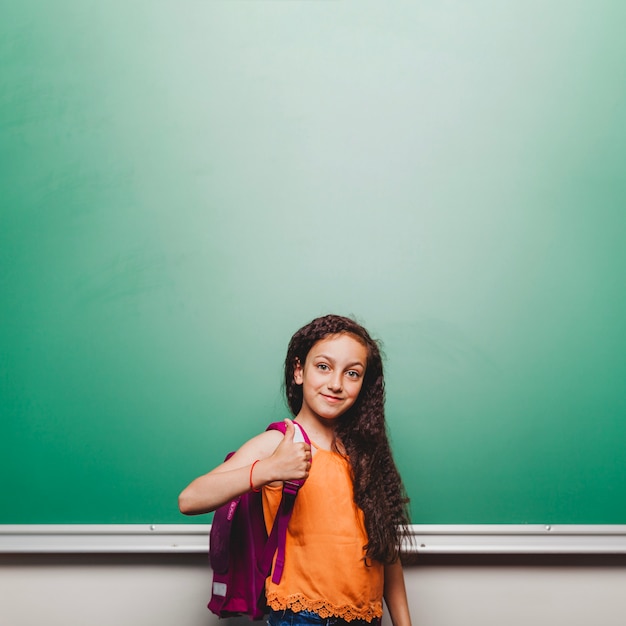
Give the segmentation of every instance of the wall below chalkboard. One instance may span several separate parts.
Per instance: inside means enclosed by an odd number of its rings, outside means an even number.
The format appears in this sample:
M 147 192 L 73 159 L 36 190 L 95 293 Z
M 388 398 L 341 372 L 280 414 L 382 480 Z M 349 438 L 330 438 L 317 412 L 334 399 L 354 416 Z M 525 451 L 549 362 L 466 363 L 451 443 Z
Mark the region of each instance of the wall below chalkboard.
M 8 624 L 35 624 L 44 622 L 53 626 L 86 622 L 92 626 L 130 626 L 148 621 L 152 626 L 196 626 L 200 624 L 216 626 L 221 622 L 206 609 L 209 596 L 211 575 L 206 554 L 121 554 L 0 555 L 1 622 Z M 529 557 L 466 556 L 462 558 L 442 555 L 421 558 L 418 565 L 404 567 L 412 622 L 434 626 L 464 623 L 484 626 L 546 624 L 622 626 L 626 603 L 623 592 L 626 568 L 624 556 L 568 556 L 548 555 Z M 250 621 L 244 618 L 229 621 L 234 625 L 243 626 Z M 24 597 L 37 597 L 41 601 L 24 603 Z M 387 613 L 383 618 L 383 626 L 390 626 Z M 102 589 L 106 589 L 107 601 L 102 603 Z

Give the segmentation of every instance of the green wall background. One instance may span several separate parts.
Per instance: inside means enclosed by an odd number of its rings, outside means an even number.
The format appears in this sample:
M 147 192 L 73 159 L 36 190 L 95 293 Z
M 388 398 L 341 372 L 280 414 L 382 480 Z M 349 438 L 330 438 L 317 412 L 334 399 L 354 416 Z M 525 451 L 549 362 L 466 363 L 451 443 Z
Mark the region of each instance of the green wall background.
M 185 518 L 177 512 L 176 496 L 184 485 L 219 462 L 224 454 L 287 412 L 280 394 L 281 364 L 291 333 L 315 316 L 329 312 L 356 315 L 383 343 L 387 357 L 388 419 L 397 460 L 408 487 L 415 523 L 626 523 L 626 314 L 624 237 L 626 230 L 626 4 L 620 1 L 500 1 L 166 2 L 59 0 L 49 5 L 30 0 L 4 3 L 0 25 L 0 466 L 2 477 L 0 523 L 196 523 L 208 518 Z

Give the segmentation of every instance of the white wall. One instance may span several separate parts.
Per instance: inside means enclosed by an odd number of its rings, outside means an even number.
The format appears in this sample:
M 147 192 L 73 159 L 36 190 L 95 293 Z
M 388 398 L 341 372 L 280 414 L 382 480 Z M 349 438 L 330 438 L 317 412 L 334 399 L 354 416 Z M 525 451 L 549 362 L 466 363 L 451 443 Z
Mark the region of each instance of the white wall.
M 5 626 L 214 626 L 218 621 L 205 607 L 208 600 L 210 573 L 205 556 L 197 554 L 117 555 L 92 554 L 64 555 L 0 554 L 0 625 Z M 423 557 L 418 565 L 405 567 L 414 626 L 542 626 L 623 626 L 626 614 L 626 557 L 470 557 Z M 231 626 L 246 624 L 248 620 L 232 620 Z

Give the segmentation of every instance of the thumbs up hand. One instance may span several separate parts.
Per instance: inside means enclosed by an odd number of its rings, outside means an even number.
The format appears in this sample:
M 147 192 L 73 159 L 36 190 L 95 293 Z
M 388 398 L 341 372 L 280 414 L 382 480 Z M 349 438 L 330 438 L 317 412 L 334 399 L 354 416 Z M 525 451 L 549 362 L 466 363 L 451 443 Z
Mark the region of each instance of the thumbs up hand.
M 276 479 L 281 481 L 303 479 L 308 477 L 312 457 L 310 445 L 304 442 L 294 442 L 296 426 L 291 419 L 285 419 L 286 429 L 283 439 L 277 447 L 271 458 L 274 464 Z

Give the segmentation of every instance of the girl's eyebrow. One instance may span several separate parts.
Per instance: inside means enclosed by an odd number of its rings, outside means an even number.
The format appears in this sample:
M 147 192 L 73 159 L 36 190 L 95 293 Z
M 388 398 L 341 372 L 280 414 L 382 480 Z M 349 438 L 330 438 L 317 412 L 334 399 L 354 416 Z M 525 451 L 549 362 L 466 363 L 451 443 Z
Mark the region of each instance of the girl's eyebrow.
M 324 354 L 318 354 L 313 357 L 316 358 L 320 358 L 325 359 L 333 363 L 337 362 L 334 358 L 328 355 Z M 357 365 L 362 366 L 360 367 L 365 367 L 364 363 L 358 360 L 348 364 L 347 367 L 353 367 Z

